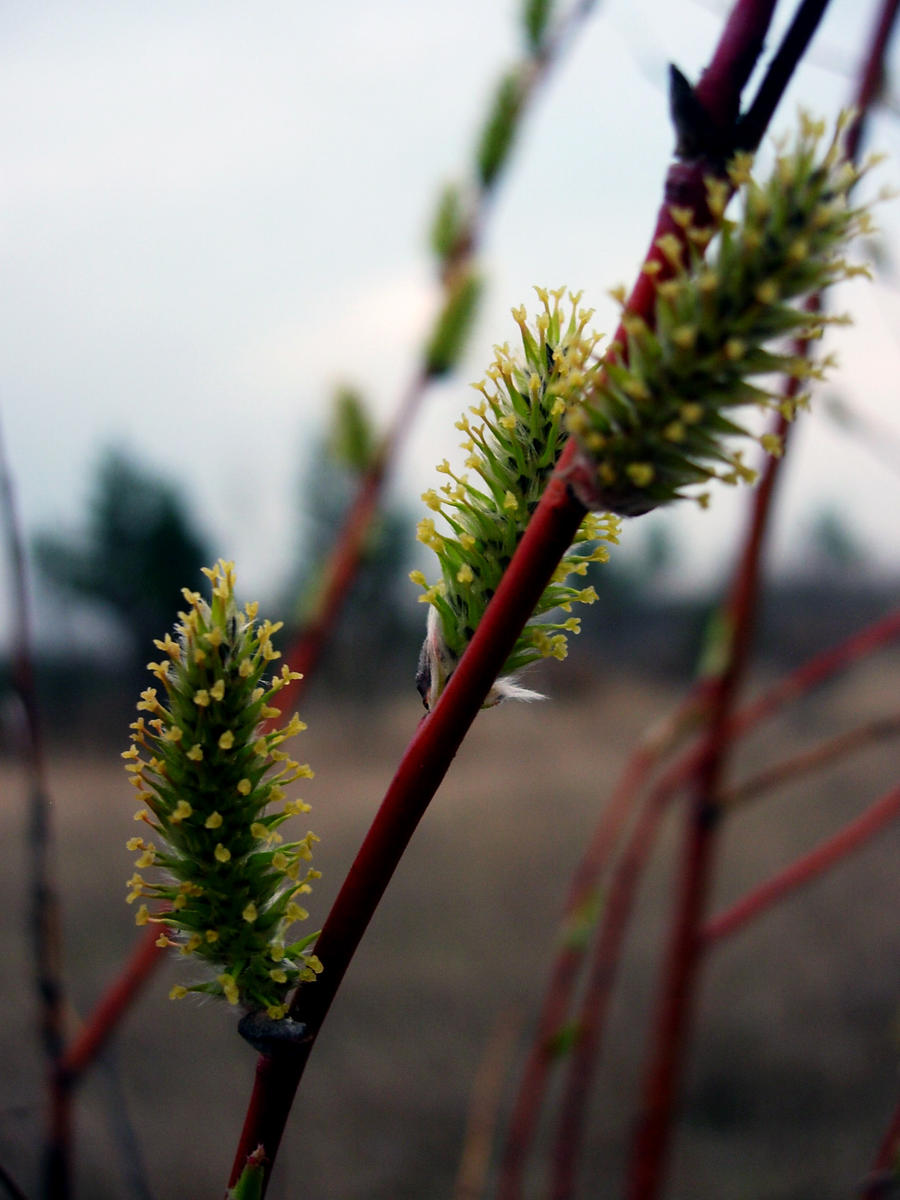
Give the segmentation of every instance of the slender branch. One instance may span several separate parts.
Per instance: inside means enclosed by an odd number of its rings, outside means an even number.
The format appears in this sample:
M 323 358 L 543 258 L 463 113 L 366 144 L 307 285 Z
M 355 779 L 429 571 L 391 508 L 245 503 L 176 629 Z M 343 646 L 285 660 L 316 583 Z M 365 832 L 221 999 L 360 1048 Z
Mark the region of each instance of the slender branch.
M 775 7 L 775 0 L 738 0 L 732 8 L 710 64 L 703 73 L 696 89 L 698 99 L 722 128 L 732 129 L 738 119 L 741 95 L 761 55 Z M 730 95 L 728 106 L 720 103 L 719 98 L 724 94 Z
M 572 1030 L 574 1036 L 553 1149 L 553 1180 L 551 1194 L 554 1200 L 563 1200 L 574 1195 L 581 1144 L 583 1139 L 587 1109 L 622 951 L 640 881 L 648 864 L 662 820 L 671 799 L 686 777 L 684 762 L 678 761 L 654 787 L 642 806 L 638 819 L 612 875 L 601 922 L 586 978 L 583 1000 Z M 700 763 L 696 750 L 690 757 L 694 768 Z
M 846 139 L 848 157 L 858 158 L 868 112 L 877 100 L 884 80 L 887 49 L 900 7 L 900 0 L 883 0 L 872 35 L 854 102 L 854 119 L 847 132 Z
M 722 679 L 721 693 L 710 724 L 708 760 L 698 775 L 696 800 L 686 839 L 677 914 L 671 932 L 660 1008 L 657 1017 L 654 1050 L 645 1077 L 642 1107 L 628 1174 L 628 1200 L 653 1200 L 660 1195 L 672 1131 L 675 1097 L 681 1076 L 695 1000 L 702 947 L 701 924 L 715 845 L 716 803 L 724 760 L 729 748 L 728 728 L 730 709 L 746 655 L 757 580 L 758 556 L 754 565 L 751 532 L 745 560 L 748 569 L 738 577 L 730 606 L 735 634 L 731 662 Z M 769 79 L 785 84 L 826 6 L 803 2 L 743 128 L 749 145 L 756 145 L 777 102 L 776 87 L 769 87 Z M 867 57 L 866 80 L 873 62 L 881 63 L 890 27 L 880 22 Z M 864 103 L 858 105 L 860 123 L 872 93 L 862 94 Z M 861 128 L 855 136 L 854 150 L 858 150 Z
M 60 907 L 53 844 L 51 809 L 35 673 L 25 553 L 12 479 L 0 436 L 0 507 L 12 577 L 14 622 L 12 657 L 12 680 L 20 699 L 25 719 L 25 764 L 28 783 L 28 838 L 31 879 L 31 941 L 39 1024 L 44 1055 L 50 1079 L 65 1039 L 65 1014 Z M 51 1083 L 50 1120 L 44 1152 L 45 1182 L 50 1194 L 64 1198 L 70 1194 L 71 1150 L 68 1119 L 61 1111 Z
M 692 692 L 664 725 L 653 730 L 633 754 L 599 822 L 588 849 L 576 872 L 564 910 L 560 949 L 555 960 L 509 1124 L 500 1172 L 498 1200 L 513 1200 L 521 1194 L 528 1153 L 534 1137 L 555 1054 L 556 1039 L 566 1025 L 580 965 L 589 947 L 581 928 L 589 918 L 601 874 L 639 790 L 651 769 L 670 745 L 682 723 L 689 725 L 701 710 L 703 696 Z M 900 609 L 808 661 L 782 679 L 761 696 L 740 710 L 728 724 L 728 737 L 736 740 L 788 705 L 900 636 Z M 667 776 L 669 789 L 682 785 L 697 766 L 696 746 L 679 758 Z M 732 793 L 723 793 L 722 803 L 731 803 Z
M 480 1200 L 485 1194 L 491 1159 L 491 1149 L 499 1115 L 504 1079 L 507 1073 L 519 1030 L 520 1020 L 517 1014 L 507 1011 L 500 1016 L 486 1046 L 474 1078 L 462 1151 L 453 1193 L 454 1200 Z
M 845 826 L 836 834 L 755 889 L 742 899 L 704 925 L 701 936 L 706 946 L 729 936 L 776 903 L 784 896 L 818 876 L 859 848 L 878 834 L 900 814 L 900 786 L 888 792 L 857 818 Z
M 407 432 L 427 390 L 428 376 L 424 370 L 418 369 L 409 383 L 393 420 L 360 484 L 358 491 L 346 515 L 332 551 L 324 567 L 324 584 L 317 592 L 315 604 L 300 633 L 287 651 L 285 658 L 291 670 L 299 672 L 302 678 L 289 684 L 281 693 L 281 703 L 285 712 L 295 707 L 337 625 L 344 604 L 358 573 L 374 518 L 378 510 L 384 485 Z
M 106 1077 L 107 1087 L 106 1108 L 113 1139 L 118 1151 L 127 1192 L 131 1200 L 154 1200 L 148 1173 L 136 1127 L 129 1109 L 128 1098 L 122 1083 L 121 1073 L 115 1046 L 110 1046 L 101 1058 L 99 1066 Z
M 760 579 L 762 550 L 781 460 L 769 459 L 753 500 L 750 522 L 726 608 L 731 637 L 727 656 L 711 696 L 708 727 L 700 750 L 694 782 L 694 795 L 686 823 L 684 852 L 675 911 L 669 937 L 651 1055 L 645 1073 L 641 1109 L 627 1177 L 629 1200 L 651 1200 L 660 1194 L 672 1132 L 673 1110 L 687 1048 L 700 962 L 698 933 L 712 872 L 718 815 L 716 800 L 731 740 L 728 728 L 737 691 L 748 655 Z M 780 418 L 780 435 L 788 435 L 788 424 Z
M 746 706 L 735 718 L 729 729 L 730 736 L 734 737 L 773 715 L 787 704 L 807 694 L 827 681 L 900 637 L 900 609 L 897 609 L 834 646 L 812 658 L 785 677 L 757 699 Z
M 583 507 L 571 497 L 558 475 L 551 480 L 503 580 L 469 646 L 433 711 L 423 719 L 399 766 L 370 829 L 325 922 L 315 950 L 325 969 L 314 985 L 299 989 L 290 1015 L 306 1026 L 306 1039 L 292 1054 L 274 1052 L 259 1058 L 254 1090 L 235 1160 L 233 1183 L 247 1155 L 262 1143 L 270 1164 L 274 1160 L 292 1099 L 310 1051 L 345 972 L 404 851 L 462 741 L 564 552 L 568 549 L 585 513 Z
M 566 488 L 565 479 L 574 455 L 574 445 L 569 442 L 516 551 L 512 561 L 467 650 L 433 712 L 423 720 L 398 769 L 371 828 L 327 918 L 315 949 L 325 968 L 314 987 L 299 990 L 290 1015 L 305 1026 L 304 1040 L 287 1054 L 276 1049 L 259 1057 L 254 1089 L 232 1169 L 232 1182 L 237 1178 L 248 1153 L 262 1144 L 271 1168 L 297 1086 L 309 1054 L 351 958 L 418 823 L 487 694 L 584 517 L 585 509 Z M 690 203 L 700 221 L 706 203 L 703 163 L 696 163 L 693 172 L 680 174 L 679 203 Z M 733 84 L 726 77 L 710 90 L 710 111 L 734 108 Z M 655 296 L 651 289 L 636 309 L 633 291 L 630 310 L 650 317 Z M 663 209 L 669 222 L 672 199 L 668 189 Z M 614 342 L 621 352 L 625 331 L 618 330 Z M 659 257 L 655 245 L 650 254 Z
M 628 761 L 596 827 L 586 851 L 573 876 L 561 919 L 561 946 L 554 961 L 508 1127 L 500 1173 L 498 1200 L 515 1200 L 523 1186 L 528 1151 L 533 1142 L 552 1067 L 557 1058 L 555 1041 L 565 1025 L 582 962 L 589 948 L 588 933 L 594 923 L 601 878 L 634 805 L 636 797 L 648 775 L 698 717 L 704 689 L 702 685 L 693 690 L 665 723 L 648 731 Z
M 387 477 L 432 378 L 421 364 L 412 375 L 391 424 L 380 445 L 352 503 L 324 572 L 325 585 L 320 589 L 316 607 L 285 657 L 292 669 L 301 672 L 303 680 L 289 684 L 280 694 L 280 705 L 286 710 L 296 706 L 338 621 L 344 603 L 357 575 L 367 539 Z M 153 947 L 159 930 L 150 930 L 138 943 L 130 961 L 87 1020 L 77 1039 L 65 1054 L 59 1068 L 69 1082 L 85 1070 L 126 1011 L 134 994 L 163 956 Z M 561 21 L 547 43 L 529 77 L 523 103 L 524 108 L 583 23 L 596 7 L 596 0 L 580 0 Z M 490 199 L 503 173 L 499 171 L 490 184 L 480 189 L 466 229 L 448 265 L 447 272 L 457 271 L 475 256 L 482 240 Z
M 900 735 L 900 714 L 874 719 L 857 728 L 844 732 L 807 751 L 792 756 L 754 775 L 721 793 L 719 802 L 723 808 L 732 808 L 784 784 L 836 762 L 856 751 L 870 746 L 874 743 Z
M 757 148 L 797 65 L 805 53 L 827 7 L 829 0 L 803 0 L 768 69 L 755 98 L 744 117 L 740 120 L 740 138 L 742 147 L 751 150 Z

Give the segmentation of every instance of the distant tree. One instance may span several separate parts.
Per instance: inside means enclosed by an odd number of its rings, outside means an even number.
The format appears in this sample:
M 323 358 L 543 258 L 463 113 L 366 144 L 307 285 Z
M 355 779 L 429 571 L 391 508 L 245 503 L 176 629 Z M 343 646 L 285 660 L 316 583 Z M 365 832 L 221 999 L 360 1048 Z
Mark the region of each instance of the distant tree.
M 200 567 L 212 560 L 207 544 L 192 522 L 186 502 L 178 488 L 158 476 L 119 449 L 108 450 L 97 466 L 84 531 L 73 536 L 42 531 L 34 540 L 37 564 L 47 579 L 61 589 L 108 607 L 132 636 L 136 659 L 145 662 L 153 650 L 152 642 L 171 625 L 173 610 L 179 606 L 180 590 L 189 580 L 200 584 Z

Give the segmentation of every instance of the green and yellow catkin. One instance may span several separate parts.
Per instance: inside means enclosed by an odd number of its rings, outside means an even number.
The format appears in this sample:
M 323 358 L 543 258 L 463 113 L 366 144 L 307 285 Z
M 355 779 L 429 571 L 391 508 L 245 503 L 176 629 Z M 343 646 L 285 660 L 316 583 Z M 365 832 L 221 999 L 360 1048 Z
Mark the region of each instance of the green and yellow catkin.
M 570 296 L 568 310 L 563 304 L 564 288 L 551 293 L 537 288 L 544 309 L 530 328 L 524 308 L 514 310 L 524 354 L 517 359 L 508 346 L 497 347 L 496 360 L 478 387 L 483 396 L 456 425 L 467 436 L 462 445 L 470 473 L 456 474 L 446 460 L 437 468 L 447 482 L 423 495 L 426 505 L 444 520 L 440 530 L 431 516 L 420 521 L 418 539 L 435 551 L 441 568 L 440 578 L 430 585 L 418 570 L 410 577 L 425 590 L 420 599 L 430 605 L 427 635 L 420 662 L 418 685 L 427 706 L 435 702 L 476 629 L 557 462 L 566 437 L 566 413 L 582 402 L 598 370 L 592 354 L 598 337 L 587 329 L 593 312 L 577 308 L 581 296 Z M 536 619 L 558 608 L 569 614 L 574 603 L 589 604 L 597 598 L 593 587 L 576 587 L 567 582 L 570 575 L 584 576 L 590 562 L 607 560 L 607 544 L 617 541 L 617 519 L 589 515 L 536 609 Z M 490 706 L 507 697 L 534 698 L 536 694 L 516 686 L 509 675 L 541 657 L 566 657 L 566 634 L 579 632 L 579 618 L 570 616 L 556 622 L 532 619 L 524 629 L 487 701 Z
M 155 922 L 166 927 L 159 940 L 213 966 L 214 979 L 172 989 L 173 999 L 192 992 L 224 996 L 229 1002 L 280 1020 L 287 1012 L 288 993 L 301 982 L 314 980 L 322 965 L 307 948 L 317 935 L 291 941 L 289 930 L 308 916 L 300 901 L 320 873 L 308 866 L 316 836 L 308 832 L 300 841 L 284 842 L 279 829 L 290 816 L 310 811 L 306 802 L 286 799 L 285 786 L 297 779 L 313 777 L 309 767 L 290 758 L 282 744 L 305 727 L 296 715 L 282 728 L 262 728 L 282 713 L 273 703 L 279 691 L 298 674 L 285 668 L 268 678 L 279 653 L 271 642 L 280 625 L 258 620 L 255 603 L 240 609 L 234 597 L 234 566 L 221 560 L 205 572 L 211 583 L 211 601 L 185 588 L 187 611 L 180 614 L 175 634 L 154 642 L 164 657 L 148 666 L 161 687 L 146 688 L 137 707 L 141 714 L 131 727 L 132 746 L 123 756 L 141 806 L 134 817 L 151 832 L 129 839 L 128 849 L 138 854 L 135 873 L 128 882 L 128 903 L 143 900 L 136 914 L 137 925 Z M 141 873 L 153 869 L 151 881 Z
M 842 257 L 849 240 L 871 228 L 867 209 L 850 204 L 850 191 L 863 173 L 842 156 L 839 134 L 822 150 L 823 126 L 804 117 L 795 145 L 779 154 L 770 178 L 761 184 L 750 176 L 750 158 L 738 155 L 729 169 L 730 183 L 712 179 L 708 185 L 709 206 L 720 227 L 709 257 L 704 255 L 712 231 L 692 227 L 690 210 L 672 212 L 686 234 L 686 245 L 672 234 L 657 243 L 674 271 L 657 285 L 654 317 L 650 323 L 626 311 L 623 316 L 626 339 L 624 359 L 612 353 L 585 403 L 569 411 L 567 422 L 584 452 L 578 495 L 589 508 L 635 516 L 684 496 L 684 489 L 718 479 L 730 484 L 755 478 L 732 439 L 753 436 L 734 414 L 747 405 L 779 410 L 790 420 L 806 398 L 786 399 L 765 387 L 765 377 L 820 378 L 829 361 L 815 364 L 788 343 L 818 337 L 827 323 L 838 321 L 802 304 L 840 280 L 866 271 Z M 733 220 L 723 216 L 733 186 L 739 193 L 740 212 Z M 770 433 L 759 439 L 766 452 L 780 454 L 779 439 Z M 647 270 L 659 272 L 660 263 L 651 263 Z
M 819 379 L 831 362 L 814 363 L 789 342 L 808 343 L 839 318 L 824 316 L 810 300 L 835 283 L 867 271 L 842 256 L 850 239 L 871 229 L 867 208 L 850 204 L 850 192 L 867 168 L 857 169 L 843 156 L 839 133 L 822 150 L 823 126 L 804 117 L 794 146 L 779 153 L 771 177 L 761 185 L 751 177 L 749 156 L 737 155 L 729 169 L 729 180 L 711 179 L 706 186 L 713 227 L 695 228 L 690 209 L 671 211 L 684 236 L 667 235 L 657 243 L 670 269 L 651 261 L 645 269 L 657 280 L 653 320 L 624 311 L 625 346 L 611 346 L 602 364 L 595 354 L 596 337 L 586 331 L 591 314 L 578 310 L 578 296 L 565 322 L 560 293 L 537 292 L 545 305 L 532 332 L 522 310 L 514 310 L 524 348 L 524 361 L 503 346 L 481 389 L 484 399 L 457 425 L 466 435 L 467 465 L 476 476 L 457 475 L 446 461 L 438 468 L 449 480 L 422 498 L 445 522 L 440 530 L 431 517 L 419 523 L 419 538 L 436 552 L 442 574 L 430 585 L 420 571 L 412 574 L 431 606 L 417 683 L 427 706 L 436 701 L 471 638 L 557 462 L 567 435 L 574 434 L 580 448 L 566 478 L 586 507 L 601 516 L 586 521 L 504 668 L 511 673 L 541 656 L 565 657 L 566 633 L 578 631 L 577 617 L 554 623 L 538 619 L 551 610 L 596 598 L 592 588 L 575 589 L 565 580 L 608 554 L 598 541 L 617 541 L 616 515 L 635 516 L 688 495 L 687 490 L 715 479 L 731 484 L 756 478 L 734 440 L 755 437 L 735 413 L 750 404 L 792 418 L 807 399 L 801 392 L 788 398 L 765 387 L 768 378 Z M 535 696 L 505 677 L 498 680 L 486 702 Z M 774 433 L 756 437 L 765 451 L 777 455 L 783 447 Z M 724 217 L 733 189 L 740 194 L 739 216 Z

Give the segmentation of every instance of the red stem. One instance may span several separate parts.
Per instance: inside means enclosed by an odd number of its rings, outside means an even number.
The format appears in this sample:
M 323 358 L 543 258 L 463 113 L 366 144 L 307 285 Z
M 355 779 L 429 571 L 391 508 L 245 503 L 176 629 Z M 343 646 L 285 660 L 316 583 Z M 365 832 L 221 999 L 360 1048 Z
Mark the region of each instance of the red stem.
M 14 622 L 11 656 L 11 679 L 20 699 L 25 722 L 24 755 L 28 792 L 28 843 L 30 874 L 30 928 L 37 1015 L 48 1080 L 49 1119 L 44 1150 L 44 1189 L 63 1200 L 71 1193 L 71 1126 L 66 1099 L 56 1088 L 54 1071 L 65 1040 L 65 1003 L 61 919 L 45 752 L 35 672 L 25 550 L 14 489 L 3 446 L 0 438 L 0 513 L 11 566 Z
M 708 728 L 702 745 L 695 780 L 695 792 L 688 816 L 675 912 L 666 953 L 662 988 L 657 1011 L 651 1056 L 645 1074 L 641 1106 L 628 1173 L 627 1193 L 630 1200 L 652 1200 L 661 1194 L 672 1132 L 674 1107 L 686 1055 L 697 990 L 701 944 L 699 933 L 712 873 L 718 818 L 717 796 L 724 767 L 733 740 L 729 726 L 733 705 L 748 656 L 760 581 L 762 550 L 781 460 L 772 458 L 768 461 L 753 500 L 751 520 L 726 609 L 730 633 L 729 653 L 721 674 L 713 687 Z M 790 426 L 779 417 L 777 432 L 786 439 Z
M 554 1057 L 552 1050 L 555 1036 L 565 1028 L 578 969 L 588 947 L 571 941 L 559 952 L 511 1120 L 499 1184 L 498 1200 L 516 1200 L 521 1195 L 528 1152 L 534 1136 Z M 728 738 L 736 740 L 792 702 L 900 636 L 900 610 L 879 621 L 805 663 L 735 715 L 728 724 Z M 565 912 L 570 917 L 590 902 L 608 851 L 608 818 L 605 812 L 584 862 L 579 866 Z M 662 739 L 638 750 L 627 767 L 609 809 L 620 807 L 619 792 L 631 802 L 646 773 L 663 749 Z M 702 747 L 694 746 L 681 755 L 654 789 L 654 797 L 663 787 L 668 797 L 696 772 Z M 687 718 L 689 713 L 683 705 L 671 720 L 664 741 L 670 740 L 682 714 Z M 588 1018 L 583 1012 L 578 1027 L 585 1026 Z M 619 884 L 614 882 L 609 892 L 612 897 Z M 599 1048 L 603 1025 L 599 1026 L 597 1034 Z
M 757 583 L 752 532 L 745 557 L 746 568 L 739 577 L 730 605 L 735 633 L 732 661 L 723 678 L 721 692 L 710 723 L 708 761 L 698 777 L 698 789 L 687 837 L 676 919 L 673 925 L 655 1036 L 655 1049 L 645 1077 L 643 1100 L 628 1176 L 628 1200 L 655 1200 L 661 1193 L 672 1128 L 675 1096 L 680 1077 L 696 995 L 696 984 L 703 942 L 700 929 L 715 842 L 713 812 L 722 766 L 729 746 L 728 715 L 748 646 L 749 622 Z M 886 9 L 881 15 L 867 55 L 867 65 L 856 104 L 859 114 L 852 150 L 858 151 L 866 106 L 871 102 L 896 10 L 895 0 L 887 0 Z M 761 538 L 764 520 L 757 531 Z
M 319 592 L 314 611 L 286 653 L 285 659 L 291 669 L 300 673 L 303 679 L 293 681 L 280 694 L 280 707 L 287 712 L 296 706 L 336 626 L 345 602 L 359 570 L 368 537 L 388 473 L 427 389 L 428 377 L 421 368 L 411 380 L 392 423 L 363 479 L 338 535 L 335 546 L 324 567 L 324 585 Z
M 706 946 L 731 935 L 776 903 L 784 896 L 818 876 L 859 848 L 878 834 L 900 813 L 900 786 L 888 792 L 858 817 L 820 845 L 791 864 L 719 915 L 706 922 L 701 935 Z
M 808 693 L 829 679 L 900 637 L 900 608 L 813 658 L 780 681 L 760 697 L 745 707 L 734 719 L 729 728 L 729 735 L 734 738 L 769 717 L 788 703 Z
M 424 718 L 405 753 L 380 808 L 328 916 L 315 949 L 325 968 L 314 986 L 299 989 L 291 1015 L 307 1026 L 307 1041 L 294 1055 L 260 1055 L 255 1084 L 233 1169 L 237 1172 L 249 1152 L 262 1143 L 270 1165 L 274 1160 L 293 1097 L 309 1053 L 339 985 L 379 901 L 409 841 L 463 739 L 560 560 L 570 544 L 586 512 L 556 475 L 552 478 L 507 571 L 470 644 L 434 710 Z
M 613 989 L 638 886 L 649 860 L 661 822 L 669 801 L 689 772 L 683 759 L 676 762 L 655 786 L 646 800 L 611 879 L 599 932 L 586 978 L 584 996 L 575 1024 L 575 1042 L 567 1066 L 566 1085 L 559 1111 L 557 1132 L 553 1152 L 552 1200 L 565 1200 L 575 1193 L 580 1149 L 586 1125 L 586 1116 Z M 699 757 L 695 751 L 687 757 L 695 768 Z
M 686 726 L 696 719 L 702 687 L 692 691 L 661 731 L 652 731 L 628 761 L 571 882 L 562 917 L 561 947 L 554 962 L 508 1127 L 498 1189 L 498 1200 L 515 1200 L 522 1192 L 528 1151 L 534 1138 L 552 1066 L 555 1060 L 554 1039 L 564 1026 L 578 979 L 578 972 L 588 948 L 587 936 L 582 936 L 582 926 L 593 920 L 592 911 L 598 892 L 600 879 L 634 805 L 636 795 L 649 774 Z
M 254 1089 L 234 1163 L 232 1179 L 236 1178 L 249 1151 L 263 1144 L 269 1164 L 274 1161 L 292 1099 L 310 1051 L 344 973 L 403 852 L 472 721 L 586 512 L 567 490 L 563 481 L 574 454 L 574 446 L 568 445 L 495 596 L 435 710 L 422 723 L 404 757 L 371 828 L 328 917 L 316 948 L 325 970 L 315 987 L 299 991 L 291 1015 L 306 1025 L 306 1040 L 294 1053 L 260 1055 Z M 709 84 L 707 103 L 713 113 L 733 98 L 733 82 L 726 76 Z M 699 207 L 704 193 L 701 164 L 689 183 Z M 738 7 L 757 14 L 766 6 L 741 0 Z M 648 295 L 644 313 L 652 311 L 652 296 Z
M 849 754 L 872 745 L 878 741 L 900 735 L 900 716 L 894 715 L 875 719 L 863 725 L 844 732 L 810 749 L 784 759 L 770 767 L 753 775 L 720 794 L 721 807 L 730 809 L 797 778 L 843 759 Z

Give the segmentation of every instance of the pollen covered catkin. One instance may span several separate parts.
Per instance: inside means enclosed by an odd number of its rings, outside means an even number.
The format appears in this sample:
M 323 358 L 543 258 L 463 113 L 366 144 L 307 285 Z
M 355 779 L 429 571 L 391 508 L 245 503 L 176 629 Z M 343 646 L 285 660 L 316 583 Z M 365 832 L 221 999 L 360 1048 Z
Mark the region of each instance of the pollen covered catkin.
M 831 360 L 815 363 L 787 343 L 807 343 L 844 318 L 826 316 L 809 300 L 833 284 L 867 271 L 842 257 L 851 239 L 872 229 L 867 208 L 850 204 L 850 191 L 869 167 L 857 168 L 842 154 L 840 126 L 823 150 L 824 126 L 803 116 L 795 143 L 778 154 L 770 178 L 761 184 L 752 177 L 750 156 L 738 154 L 728 168 L 728 179 L 711 178 L 706 185 L 713 226 L 694 227 L 691 209 L 671 210 L 682 235 L 668 234 L 656 243 L 670 270 L 651 260 L 645 268 L 657 284 L 652 318 L 623 311 L 624 345 L 611 345 L 602 361 L 595 351 L 598 339 L 588 328 L 592 313 L 579 308 L 580 295 L 570 295 L 570 310 L 563 305 L 563 291 L 536 289 L 544 309 L 530 326 L 523 308 L 512 311 L 521 333 L 522 353 L 501 346 L 481 385 L 482 398 L 457 424 L 465 435 L 466 472 L 456 473 L 445 459 L 437 469 L 448 481 L 422 495 L 427 507 L 443 519 L 440 528 L 431 515 L 419 522 L 418 538 L 437 554 L 441 575 L 431 584 L 420 570 L 411 573 L 430 609 L 416 682 L 427 706 L 434 705 L 470 641 L 571 434 L 579 448 L 565 479 L 589 513 L 485 702 L 537 696 L 516 684 L 511 674 L 539 657 L 566 657 L 566 634 L 579 632 L 578 617 L 554 620 L 546 615 L 597 599 L 593 588 L 572 588 L 568 576 L 586 574 L 590 561 L 605 561 L 619 534 L 619 517 L 637 516 L 686 496 L 706 505 L 708 482 L 754 482 L 738 442 L 752 437 L 771 455 L 781 454 L 780 438 L 771 432 L 755 437 L 736 415 L 747 405 L 780 412 L 789 421 L 808 400 L 802 393 L 787 398 L 766 388 L 766 378 L 820 379 Z M 735 190 L 740 211 L 731 219 L 725 211 Z
M 658 283 L 652 321 L 623 311 L 624 353 L 610 353 L 585 402 L 569 412 L 568 425 L 583 453 L 573 477 L 576 492 L 587 507 L 633 516 L 691 494 L 685 490 L 717 480 L 729 484 L 756 479 L 737 441 L 755 437 L 737 414 L 748 406 L 779 411 L 789 421 L 808 400 L 802 393 L 790 398 L 769 389 L 765 382 L 787 376 L 801 383 L 822 377 L 832 360 L 813 361 L 790 344 L 817 339 L 828 324 L 846 323 L 846 318 L 825 315 L 810 300 L 835 283 L 868 271 L 843 257 L 850 240 L 872 228 L 867 207 L 851 205 L 850 191 L 868 168 L 858 169 L 843 156 L 839 129 L 823 149 L 824 125 L 803 116 L 795 142 L 779 152 L 769 178 L 759 183 L 751 176 L 751 158 L 738 154 L 729 167 L 729 180 L 708 180 L 708 201 L 719 232 L 706 252 L 714 230 L 693 228 L 690 210 L 672 210 L 685 239 L 669 234 L 657 243 L 673 273 Z M 775 433 L 756 438 L 767 453 L 778 455 L 783 447 Z M 724 214 L 733 189 L 738 210 L 732 219 Z M 660 273 L 660 262 L 650 262 L 648 271 Z M 703 490 L 695 497 L 705 504 L 709 495 Z
M 297 674 L 286 667 L 269 679 L 270 666 L 280 657 L 271 640 L 281 625 L 257 620 L 257 605 L 237 606 L 233 564 L 221 561 L 205 572 L 211 583 L 211 601 L 185 588 L 187 611 L 179 613 L 175 634 L 154 642 L 164 657 L 148 666 L 162 688 L 147 687 L 137 707 L 141 714 L 132 725 L 131 748 L 122 755 L 141 806 L 134 816 L 150 832 L 129 839 L 128 848 L 139 856 L 128 886 L 128 903 L 143 900 L 136 913 L 137 925 L 155 922 L 164 927 L 158 944 L 176 946 L 182 955 L 199 957 L 215 969 L 214 978 L 172 989 L 173 999 L 191 992 L 223 996 L 230 1002 L 279 1020 L 287 1014 L 288 993 L 301 982 L 314 980 L 322 965 L 307 949 L 317 935 L 291 941 L 289 929 L 309 916 L 300 902 L 319 872 L 307 866 L 316 837 L 311 831 L 298 841 L 286 842 L 279 829 L 290 816 L 310 811 L 305 801 L 286 799 L 285 786 L 298 779 L 313 777 L 309 767 L 290 758 L 281 745 L 305 727 L 296 715 L 282 728 L 262 728 L 282 713 L 271 701 Z M 153 879 L 144 879 L 144 869 L 153 869 Z
M 512 311 L 520 331 L 522 354 L 516 356 L 508 345 L 497 347 L 495 360 L 477 389 L 482 397 L 456 424 L 463 433 L 466 472 L 456 473 L 446 459 L 437 468 L 447 481 L 422 495 L 427 507 L 444 521 L 440 530 L 430 515 L 418 523 L 418 539 L 436 552 L 442 573 L 431 585 L 420 570 L 410 576 L 423 590 L 420 600 L 431 606 L 417 682 L 425 704 L 433 706 L 471 639 L 555 467 L 567 436 L 565 418 L 572 407 L 582 402 L 599 367 L 592 354 L 599 338 L 588 328 L 593 312 L 579 307 L 580 296 L 536 288 L 543 309 L 530 325 L 524 307 Z M 570 576 L 584 577 L 590 563 L 608 559 L 607 545 L 617 542 L 619 523 L 617 517 L 588 515 L 535 609 L 535 618 L 561 610 L 560 619 L 533 619 L 527 624 L 485 703 L 489 706 L 507 698 L 534 699 L 538 695 L 519 686 L 511 675 L 539 658 L 567 656 L 567 634 L 580 631 L 580 618 L 568 615 L 574 604 L 591 604 L 597 599 L 594 587 L 572 586 Z

